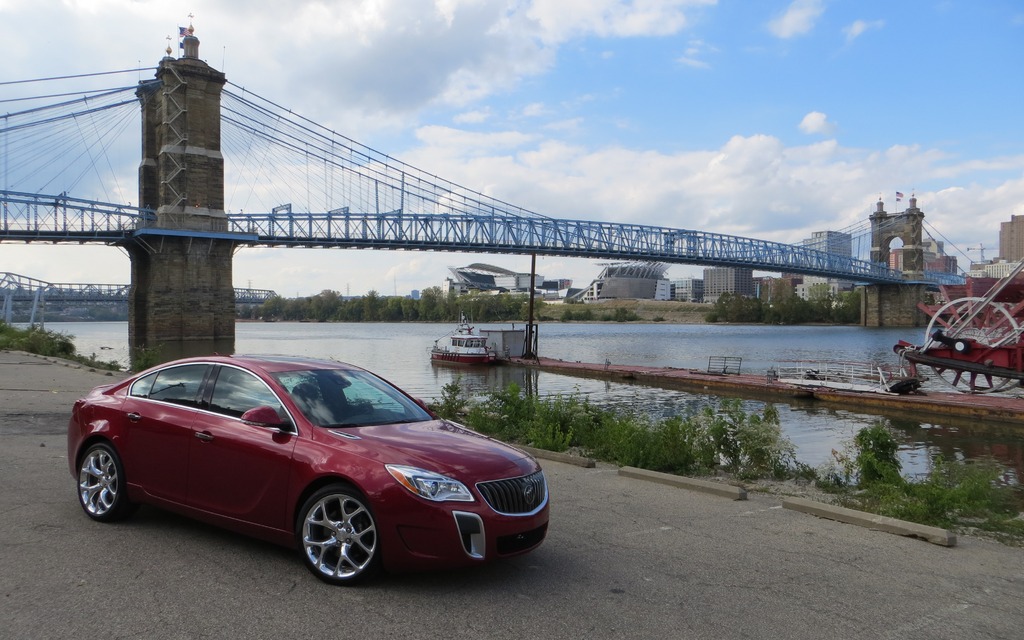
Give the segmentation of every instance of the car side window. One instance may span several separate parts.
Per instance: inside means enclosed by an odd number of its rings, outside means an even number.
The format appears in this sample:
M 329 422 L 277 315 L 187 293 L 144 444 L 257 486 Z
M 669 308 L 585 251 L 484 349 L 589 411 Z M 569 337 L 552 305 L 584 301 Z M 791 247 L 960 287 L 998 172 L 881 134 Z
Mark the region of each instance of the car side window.
M 144 377 L 140 378 L 133 383 L 130 389 L 129 394 L 134 397 L 148 398 L 157 376 L 156 371 Z
M 271 406 L 283 419 L 286 415 L 282 405 L 276 396 L 263 381 L 249 372 L 225 366 L 221 368 L 214 386 L 209 409 L 218 413 L 234 417 L 239 417 L 248 410 L 261 406 Z
M 193 364 L 164 369 L 155 373 L 155 379 L 145 395 L 141 397 L 193 407 L 198 406 L 197 396 L 209 365 L 203 364 Z M 132 395 L 138 395 L 133 384 Z

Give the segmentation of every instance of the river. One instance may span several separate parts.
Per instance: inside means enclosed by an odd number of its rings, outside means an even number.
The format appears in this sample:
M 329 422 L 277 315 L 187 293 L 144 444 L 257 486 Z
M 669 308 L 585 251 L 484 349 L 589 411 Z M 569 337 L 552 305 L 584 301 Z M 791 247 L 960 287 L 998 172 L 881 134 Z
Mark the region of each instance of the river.
M 718 401 L 715 396 L 654 388 L 634 384 L 585 379 L 508 366 L 478 369 L 432 365 L 427 354 L 435 339 L 444 336 L 453 326 L 423 323 L 237 323 L 235 351 L 242 353 L 281 354 L 333 358 L 368 368 L 428 402 L 440 397 L 443 386 L 457 378 L 469 394 L 479 395 L 512 382 L 543 395 L 578 394 L 603 407 L 645 411 L 657 415 L 686 414 Z M 742 357 L 742 372 L 762 372 L 785 360 L 841 360 L 896 363 L 891 347 L 900 339 L 921 343 L 924 329 L 811 326 L 709 325 L 600 323 L 546 323 L 539 326 L 539 355 L 573 361 L 706 369 L 709 355 Z M 887 418 L 901 440 L 900 456 L 907 474 L 927 473 L 935 456 L 959 459 L 994 458 L 1005 466 L 1008 481 L 1024 476 L 1024 427 L 952 418 L 939 421 Z M 784 433 L 794 444 L 800 461 L 816 468 L 831 461 L 833 450 L 842 451 L 855 432 L 880 418 L 814 402 L 777 403 Z M 58 323 L 46 323 L 47 329 L 72 335 L 78 352 L 127 364 L 127 322 Z M 763 401 L 743 401 L 749 412 L 762 409 Z M 498 329 L 509 325 L 481 325 Z

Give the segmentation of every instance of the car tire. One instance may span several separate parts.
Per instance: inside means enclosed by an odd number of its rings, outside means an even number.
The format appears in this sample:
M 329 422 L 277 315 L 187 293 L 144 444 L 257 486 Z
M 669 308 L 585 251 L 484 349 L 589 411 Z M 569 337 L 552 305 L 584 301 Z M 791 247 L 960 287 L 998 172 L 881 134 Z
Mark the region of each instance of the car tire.
M 80 504 L 88 517 L 100 522 L 112 522 L 123 519 L 131 514 L 136 506 L 127 498 L 127 487 L 122 463 L 114 448 L 106 443 L 99 443 L 89 447 L 80 460 L 77 492 Z
M 380 540 L 376 522 L 367 499 L 351 485 L 339 483 L 324 487 L 312 494 L 300 509 L 296 529 L 297 541 L 307 568 L 320 579 L 333 585 L 352 585 L 363 581 L 378 573 L 381 562 Z

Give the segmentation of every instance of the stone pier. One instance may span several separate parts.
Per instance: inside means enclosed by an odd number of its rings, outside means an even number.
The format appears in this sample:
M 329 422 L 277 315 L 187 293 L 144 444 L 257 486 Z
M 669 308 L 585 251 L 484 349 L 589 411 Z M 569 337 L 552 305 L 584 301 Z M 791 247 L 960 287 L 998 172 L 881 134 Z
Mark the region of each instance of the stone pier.
M 140 87 L 137 93 L 142 106 L 142 160 L 139 171 L 139 203 L 156 211 L 156 222 L 137 232 L 126 246 L 131 260 L 132 285 L 130 294 L 129 341 L 134 363 L 143 351 L 153 352 L 158 360 L 165 361 L 179 356 L 234 352 L 235 318 L 232 260 L 235 243 L 228 231 L 224 205 L 224 165 L 221 150 L 220 98 L 226 76 L 198 58 L 199 41 L 190 29 L 183 41 L 183 56 L 176 59 L 169 54 L 160 62 L 156 75 L 161 85 Z

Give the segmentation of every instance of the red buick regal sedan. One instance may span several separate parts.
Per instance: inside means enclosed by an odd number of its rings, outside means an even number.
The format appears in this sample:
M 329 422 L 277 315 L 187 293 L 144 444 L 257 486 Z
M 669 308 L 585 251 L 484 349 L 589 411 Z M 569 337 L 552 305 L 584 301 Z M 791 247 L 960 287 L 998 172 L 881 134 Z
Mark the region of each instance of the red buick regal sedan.
M 83 511 L 94 520 L 110 523 L 130 515 L 140 503 L 153 505 L 262 539 L 299 548 L 307 567 L 319 578 L 333 584 L 354 584 L 382 569 L 396 571 L 466 566 L 527 552 L 542 544 L 549 521 L 547 481 L 536 460 L 524 452 L 434 415 L 419 402 L 381 378 L 361 368 L 335 362 L 268 356 L 216 356 L 179 360 L 153 368 L 117 384 L 98 387 L 74 404 L 68 431 L 68 461 Z

